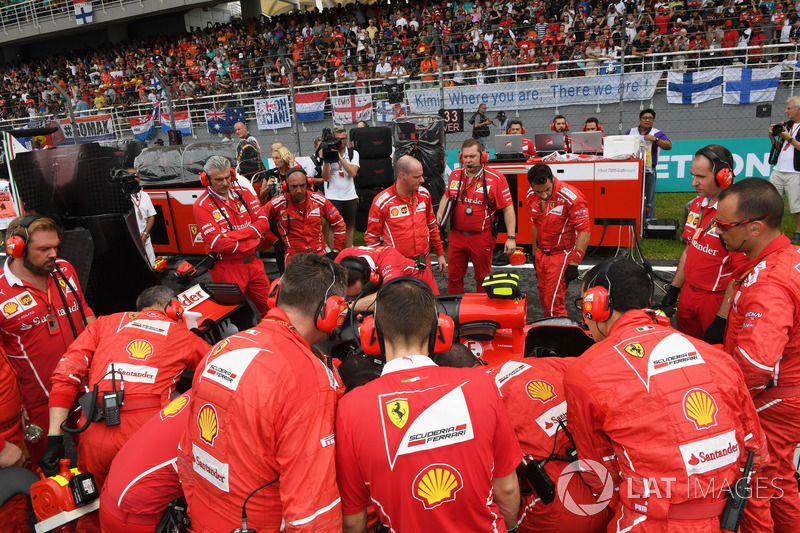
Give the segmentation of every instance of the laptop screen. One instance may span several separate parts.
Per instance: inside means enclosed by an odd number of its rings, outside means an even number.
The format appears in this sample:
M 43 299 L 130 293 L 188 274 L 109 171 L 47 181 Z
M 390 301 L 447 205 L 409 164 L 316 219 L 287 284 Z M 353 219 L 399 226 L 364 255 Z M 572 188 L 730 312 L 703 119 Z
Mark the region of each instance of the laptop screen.
M 520 154 L 523 152 L 522 145 L 522 134 L 499 134 L 495 136 L 495 152 L 499 154 L 506 153 Z
M 565 145 L 565 137 L 563 133 L 555 133 L 551 134 L 536 134 L 534 137 L 534 143 L 536 151 L 538 155 L 546 155 L 558 151 L 564 151 Z
M 572 134 L 571 141 L 571 147 L 572 153 L 579 154 L 599 154 L 603 152 L 603 133 L 598 131 L 599 132 L 577 132 Z

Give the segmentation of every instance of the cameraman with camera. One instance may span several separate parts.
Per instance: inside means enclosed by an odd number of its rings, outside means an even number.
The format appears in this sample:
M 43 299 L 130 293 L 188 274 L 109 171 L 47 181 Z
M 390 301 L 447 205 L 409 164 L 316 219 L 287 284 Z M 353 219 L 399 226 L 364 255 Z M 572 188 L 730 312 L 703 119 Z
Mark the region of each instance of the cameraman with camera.
M 769 161 L 774 167 L 769 179 L 781 195 L 786 194 L 790 210 L 794 217 L 795 223 L 795 232 L 791 240 L 792 244 L 800 244 L 800 97 L 793 96 L 787 99 L 785 112 L 789 120 L 783 123 L 770 125 L 768 135 L 771 141 L 772 145 Z
M 345 248 L 353 247 L 353 236 L 358 200 L 354 181 L 359 169 L 360 156 L 357 150 L 347 147 L 347 132 L 343 126 L 335 126 L 332 140 L 327 130 L 323 130 L 323 140 L 321 144 L 324 162 L 322 168 L 322 175 L 325 185 L 325 195 L 331 202 L 344 219 L 346 225 Z M 331 231 L 328 227 L 326 231 L 326 241 L 331 244 Z

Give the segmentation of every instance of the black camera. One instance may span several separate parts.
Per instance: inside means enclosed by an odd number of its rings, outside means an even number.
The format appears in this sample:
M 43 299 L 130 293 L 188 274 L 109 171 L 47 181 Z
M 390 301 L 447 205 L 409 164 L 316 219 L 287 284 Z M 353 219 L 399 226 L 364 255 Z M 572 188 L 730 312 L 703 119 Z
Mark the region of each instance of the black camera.
M 320 147 L 322 154 L 323 160 L 330 164 L 339 162 L 339 151 L 344 140 L 335 138 L 332 132 L 329 128 L 325 128 L 323 131 Z
M 785 131 L 787 123 L 780 123 L 774 125 L 771 130 L 772 136 L 776 136 L 774 137 L 780 136 L 781 133 Z
M 134 173 L 130 172 L 126 169 L 122 168 L 116 168 L 111 170 L 109 178 L 109 183 L 118 183 L 121 187 L 123 194 L 127 196 L 139 193 L 141 190 L 141 186 L 137 180 L 138 176 Z

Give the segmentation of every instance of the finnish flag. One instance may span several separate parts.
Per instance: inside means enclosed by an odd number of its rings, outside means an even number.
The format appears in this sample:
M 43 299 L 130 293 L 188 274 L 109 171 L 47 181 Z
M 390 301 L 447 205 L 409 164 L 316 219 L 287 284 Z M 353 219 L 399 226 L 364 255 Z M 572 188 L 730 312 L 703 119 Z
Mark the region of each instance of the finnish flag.
M 722 97 L 722 85 L 723 79 L 721 67 L 701 71 L 684 73 L 668 71 L 667 95 L 668 103 L 679 104 L 692 104 L 699 103 Z
M 774 67 L 762 69 L 746 68 L 726 68 L 724 75 L 725 84 L 723 102 L 725 104 L 744 104 L 773 101 L 775 97 L 780 78 L 782 67 L 779 65 Z

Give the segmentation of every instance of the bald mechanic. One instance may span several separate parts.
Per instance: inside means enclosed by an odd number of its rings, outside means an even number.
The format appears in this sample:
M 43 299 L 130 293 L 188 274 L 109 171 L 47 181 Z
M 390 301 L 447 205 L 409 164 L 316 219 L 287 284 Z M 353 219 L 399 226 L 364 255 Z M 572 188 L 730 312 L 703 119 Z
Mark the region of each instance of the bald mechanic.
M 717 232 L 727 250 L 744 252 L 749 262 L 733 272 L 734 293 L 731 300 L 723 347 L 740 366 L 769 444 L 769 466 L 763 474 L 775 487 L 775 495 L 771 500 L 771 512 L 777 533 L 800 531 L 800 506 L 794 462 L 794 451 L 800 441 L 800 257 L 799 249 L 780 231 L 784 205 L 780 194 L 771 183 L 760 178 L 747 178 L 732 185 L 720 194 L 716 219 Z
M 434 214 L 430 194 L 422 185 L 424 177 L 422 164 L 410 155 L 399 157 L 395 165 L 396 180 L 392 186 L 383 191 L 374 198 L 369 214 L 367 230 L 364 236 L 366 245 L 377 246 L 381 244 L 395 248 L 404 256 L 415 261 L 418 274 L 432 289 L 435 294 L 440 294 L 431 270 L 430 251 L 432 247 L 437 256 L 439 274 L 444 273 L 447 263 L 439 230 Z
M 529 212 L 532 222 L 532 245 L 538 284 L 539 296 L 545 317 L 556 316 L 567 316 L 564 300 L 567 285 L 578 278 L 578 267 L 584 256 L 590 240 L 590 219 L 587 201 L 579 190 L 555 178 L 549 166 L 538 162 L 528 172 L 529 188 L 526 199 Z
M 193 213 L 204 242 L 206 254 L 216 253 L 219 259 L 209 271 L 213 282 L 236 283 L 254 303 L 262 316 L 268 311 L 267 297 L 269 282 L 262 263 L 257 255 L 257 248 L 262 238 L 269 233 L 269 221 L 255 196 L 245 188 L 231 183 L 234 177 L 229 160 L 222 156 L 210 156 L 205 164 L 206 190 L 194 203 Z
M 260 145 L 256 139 L 250 135 L 245 124 L 241 122 L 234 123 L 234 132 L 240 140 L 237 145 L 237 161 L 239 173 L 249 181 L 253 179 L 256 173 L 265 170 L 265 168 L 261 154 Z

